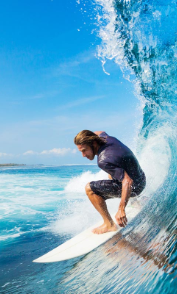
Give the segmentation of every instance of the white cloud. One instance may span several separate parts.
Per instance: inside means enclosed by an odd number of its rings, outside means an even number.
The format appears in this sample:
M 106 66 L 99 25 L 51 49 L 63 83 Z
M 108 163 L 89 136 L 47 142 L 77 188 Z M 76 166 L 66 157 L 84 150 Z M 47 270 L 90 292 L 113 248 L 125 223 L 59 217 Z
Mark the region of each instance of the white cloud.
M 26 152 L 22 154 L 25 155 L 33 155 L 38 153 L 31 150 L 28 150 L 30 151 L 26 151 Z
M 0 157 L 7 156 L 11 156 L 11 154 L 3 153 L 0 152 Z
M 40 154 L 45 155 L 51 155 L 49 154 L 58 155 L 64 155 L 68 153 L 72 152 L 71 148 L 56 148 L 49 150 L 45 150 L 40 153 Z
M 36 152 L 31 150 L 27 151 L 24 153 L 22 154 L 25 155 L 50 155 L 63 156 L 69 153 L 75 154 L 77 151 L 76 149 L 66 148 L 54 148 L 50 150 L 44 150 L 41 152 Z

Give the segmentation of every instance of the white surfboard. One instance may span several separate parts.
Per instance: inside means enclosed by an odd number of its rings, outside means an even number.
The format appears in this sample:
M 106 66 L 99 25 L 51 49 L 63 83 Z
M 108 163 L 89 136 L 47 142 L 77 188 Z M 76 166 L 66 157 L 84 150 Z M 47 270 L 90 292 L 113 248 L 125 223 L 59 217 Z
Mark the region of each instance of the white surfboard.
M 115 235 L 121 228 L 122 227 L 118 227 L 117 231 L 110 232 L 102 234 L 96 234 L 92 233 L 92 230 L 96 227 L 100 226 L 103 222 L 100 222 L 95 225 L 87 229 L 81 233 L 69 240 L 64 243 L 46 254 L 34 260 L 33 262 L 42 263 L 54 262 L 66 260 L 74 258 L 88 253 L 99 246 L 104 243 Z M 130 221 L 139 213 L 140 209 L 131 207 L 127 207 L 126 209 L 126 213 L 128 221 Z M 111 217 L 115 220 L 114 216 Z

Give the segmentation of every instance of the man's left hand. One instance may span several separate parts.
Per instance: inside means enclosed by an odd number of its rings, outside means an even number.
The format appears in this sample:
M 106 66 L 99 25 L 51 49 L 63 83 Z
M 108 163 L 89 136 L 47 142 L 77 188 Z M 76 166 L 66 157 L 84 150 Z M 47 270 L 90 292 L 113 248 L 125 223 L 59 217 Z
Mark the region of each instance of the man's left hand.
M 125 212 L 125 208 L 121 207 L 119 207 L 119 209 L 115 216 L 115 218 L 117 222 L 120 227 L 125 227 L 127 224 L 127 218 Z

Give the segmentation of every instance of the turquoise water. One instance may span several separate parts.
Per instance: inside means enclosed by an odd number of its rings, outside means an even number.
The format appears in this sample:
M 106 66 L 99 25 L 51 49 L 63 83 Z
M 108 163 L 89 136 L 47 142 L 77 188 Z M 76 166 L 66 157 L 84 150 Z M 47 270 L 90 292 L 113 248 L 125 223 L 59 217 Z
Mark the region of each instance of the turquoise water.
M 143 203 L 149 201 L 140 214 L 119 234 L 102 246 L 85 256 L 66 261 L 48 264 L 40 264 L 32 263 L 32 260 L 40 256 L 64 242 L 101 219 L 89 202 L 84 192 L 84 186 L 89 181 L 108 177 L 105 173 L 99 170 L 97 166 L 61 166 L 57 167 L 31 166 L 14 168 L 4 168 L 0 170 L 0 188 L 1 192 L 0 203 L 1 217 L 0 221 L 1 233 L 0 262 L 1 266 L 0 287 L 2 293 L 126 293 L 162 293 L 173 293 L 176 286 L 175 271 L 176 260 L 174 218 L 167 223 L 166 204 L 162 212 L 156 202 L 155 213 L 150 206 L 151 201 L 147 198 L 150 191 L 148 187 L 140 199 Z M 115 212 L 118 206 L 118 200 L 109 200 L 108 207 L 111 212 Z M 173 202 L 169 211 L 173 211 Z
M 57 287 L 52 283 L 59 284 L 64 274 L 77 263 L 77 260 L 64 262 L 49 265 L 33 264 L 32 260 L 54 248 L 73 236 L 89 225 L 95 219 L 88 213 L 84 216 L 86 209 L 87 203 L 83 188 L 87 180 L 92 177 L 97 173 L 97 177 L 99 177 L 97 166 L 63 166 L 55 167 L 33 166 L 25 166 L 27 167 L 0 168 L 0 188 L 1 192 L 0 199 L 0 226 L 1 230 L 0 241 L 0 262 L 1 266 L 0 283 L 0 292 L 9 293 L 40 293 L 54 289 L 57 291 Z M 77 187 L 75 188 L 75 182 Z
M 0 170 L 0 213 L 1 241 L 0 262 L 1 266 L 0 285 L 1 293 L 137 293 L 175 293 L 177 288 L 177 186 L 176 182 L 177 168 L 177 153 L 176 149 L 177 133 L 177 101 L 177 5 L 176 1 L 163 0 L 159 1 L 127 1 L 95 0 L 95 6 L 98 12 L 98 33 L 101 39 L 101 44 L 98 50 L 98 55 L 106 72 L 106 59 L 113 59 L 117 65 L 121 67 L 126 79 L 134 83 L 136 93 L 142 103 L 143 120 L 137 140 L 137 150 L 134 150 L 147 177 L 147 187 L 139 199 L 140 204 L 143 208 L 139 215 L 122 231 L 108 242 L 84 257 L 54 264 L 33 264 L 32 260 L 54 248 L 99 220 L 99 216 L 90 204 L 84 193 L 84 186 L 87 182 L 105 177 L 104 173 L 99 171 L 97 166 L 68 166 L 52 167 L 38 166 L 11 168 L 4 168 Z M 117 210 L 118 202 L 110 199 L 109 208 L 112 212 Z

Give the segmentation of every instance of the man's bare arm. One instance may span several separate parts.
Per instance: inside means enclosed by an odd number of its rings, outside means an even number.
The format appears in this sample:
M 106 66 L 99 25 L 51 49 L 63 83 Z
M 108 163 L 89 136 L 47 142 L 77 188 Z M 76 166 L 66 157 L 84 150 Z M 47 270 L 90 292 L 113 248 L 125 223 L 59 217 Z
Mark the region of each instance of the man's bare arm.
M 99 136 L 101 133 L 106 132 L 104 131 L 98 131 L 94 132 L 94 133 Z M 109 174 L 108 173 L 108 177 L 111 181 L 112 180 L 112 176 Z
M 105 132 L 103 131 L 98 131 L 94 132 L 94 133 L 99 136 L 102 132 Z
M 126 214 L 125 212 L 125 208 L 127 204 L 131 194 L 133 181 L 124 170 L 124 178 L 122 182 L 122 191 L 121 200 L 119 206 L 118 212 L 117 212 L 115 217 L 119 226 L 123 227 L 126 226 L 127 222 Z

